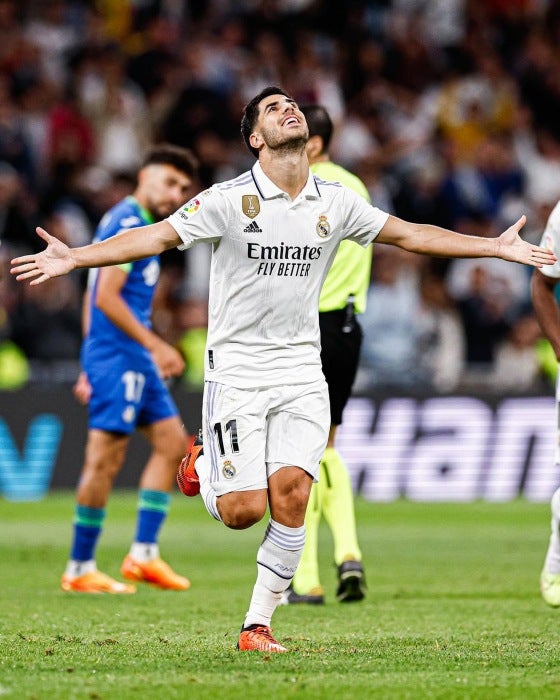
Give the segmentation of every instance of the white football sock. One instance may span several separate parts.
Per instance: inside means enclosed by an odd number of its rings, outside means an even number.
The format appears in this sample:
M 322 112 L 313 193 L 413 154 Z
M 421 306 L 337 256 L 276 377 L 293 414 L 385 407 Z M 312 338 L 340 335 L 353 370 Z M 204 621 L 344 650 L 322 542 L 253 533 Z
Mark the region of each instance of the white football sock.
M 66 567 L 64 574 L 72 578 L 76 578 L 89 573 L 93 572 L 97 570 L 96 563 L 94 559 L 86 561 L 69 560 Z
M 132 558 L 140 562 L 145 562 L 150 561 L 159 557 L 159 548 L 157 543 L 148 543 L 134 542 L 131 547 L 130 552 Z
M 288 587 L 298 566 L 305 541 L 305 525 L 298 528 L 291 528 L 276 522 L 271 519 L 257 555 L 257 579 L 254 587 L 249 609 L 245 618 L 244 627 L 255 624 L 270 626 L 272 615 L 281 601 L 283 593 Z
M 195 467 L 200 483 L 200 493 L 207 510 L 212 517 L 221 522 L 222 522 L 217 506 L 217 496 L 209 480 L 209 470 L 205 454 L 200 454 L 195 463 Z
M 551 510 L 552 514 L 551 523 L 551 533 L 549 545 L 544 566 L 545 571 L 552 574 L 560 574 L 560 487 L 553 495 L 551 501 Z

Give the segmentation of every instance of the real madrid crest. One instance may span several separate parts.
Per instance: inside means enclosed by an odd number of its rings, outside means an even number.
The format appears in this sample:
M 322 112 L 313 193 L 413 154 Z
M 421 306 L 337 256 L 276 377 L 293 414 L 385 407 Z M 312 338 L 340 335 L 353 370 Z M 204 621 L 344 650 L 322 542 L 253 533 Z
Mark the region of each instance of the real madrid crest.
M 242 207 L 243 213 L 247 216 L 252 219 L 258 215 L 260 211 L 260 204 L 258 196 L 255 194 L 251 195 L 242 195 Z
M 331 226 L 327 219 L 326 215 L 320 215 L 316 227 L 316 232 L 321 238 L 325 238 L 329 236 L 331 232 Z
M 231 479 L 235 476 L 236 472 L 235 468 L 232 464 L 230 460 L 225 460 L 223 464 L 223 466 L 222 470 L 223 474 L 226 479 Z

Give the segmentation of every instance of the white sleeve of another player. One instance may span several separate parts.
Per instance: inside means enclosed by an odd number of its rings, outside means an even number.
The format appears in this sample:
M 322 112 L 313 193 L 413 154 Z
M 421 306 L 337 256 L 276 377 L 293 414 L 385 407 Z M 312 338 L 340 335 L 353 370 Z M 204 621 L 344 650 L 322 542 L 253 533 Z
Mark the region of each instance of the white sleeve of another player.
M 215 242 L 219 241 L 227 229 L 229 214 L 229 202 L 217 188 L 213 187 L 195 196 L 168 218 L 167 220 L 177 232 L 182 241 L 177 249 L 184 250 L 199 242 Z
M 349 189 L 345 188 L 343 196 L 343 209 L 345 216 L 343 228 L 345 239 L 351 240 L 365 247 L 374 241 L 389 218 L 389 214 L 371 205 L 361 196 Z
M 540 245 L 553 251 L 558 258 L 557 262 L 551 265 L 547 265 L 540 268 L 540 272 L 546 276 L 554 278 L 560 278 L 560 202 L 555 206 L 550 215 L 541 239 Z

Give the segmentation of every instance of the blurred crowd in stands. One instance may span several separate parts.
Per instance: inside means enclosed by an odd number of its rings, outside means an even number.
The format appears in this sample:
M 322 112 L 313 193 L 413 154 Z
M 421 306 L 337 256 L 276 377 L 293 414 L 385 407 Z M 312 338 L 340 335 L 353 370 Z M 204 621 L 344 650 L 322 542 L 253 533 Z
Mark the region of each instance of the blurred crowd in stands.
M 266 84 L 281 84 L 300 104 L 319 102 L 327 107 L 337 127 L 331 157 L 363 178 L 376 206 L 409 220 L 436 224 L 474 235 L 493 237 L 526 212 L 525 239 L 538 241 L 550 211 L 560 197 L 560 0 L 225 0 L 0 0 L 0 387 L 9 388 L 26 381 L 71 380 L 77 375 L 81 330 L 81 298 L 86 276 L 79 272 L 38 287 L 16 284 L 7 272 L 9 258 L 44 247 L 33 231 L 38 223 L 73 246 L 89 242 L 101 214 L 130 191 L 145 147 L 161 140 L 192 148 L 201 162 L 200 189 L 239 174 L 254 162 L 239 137 L 241 107 Z M 368 309 L 362 320 L 366 338 L 357 389 L 452 391 L 468 388 L 532 391 L 551 386 L 556 364 L 540 334 L 529 300 L 530 269 L 496 260 L 432 260 L 376 244 Z M 155 328 L 186 351 L 188 366 L 185 381 L 189 387 L 201 386 L 209 251 L 202 245 L 188 252 L 166 254 L 154 315 Z

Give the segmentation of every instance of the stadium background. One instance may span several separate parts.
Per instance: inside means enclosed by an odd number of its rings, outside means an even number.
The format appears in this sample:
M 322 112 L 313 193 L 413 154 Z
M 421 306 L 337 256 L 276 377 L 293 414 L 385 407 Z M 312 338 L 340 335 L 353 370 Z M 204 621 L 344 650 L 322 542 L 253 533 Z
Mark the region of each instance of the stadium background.
M 193 149 L 202 163 L 200 188 L 238 174 L 253 163 L 238 134 L 242 105 L 265 84 L 282 84 L 300 103 L 320 101 L 330 110 L 338 129 L 331 157 L 360 175 L 377 205 L 407 219 L 438 224 L 476 235 L 494 236 L 524 212 L 529 218 L 522 235 L 536 242 L 560 193 L 559 58 L 560 4 L 554 0 L 376 0 L 339 3 L 298 0 L 131 1 L 0 1 L 0 493 L 10 499 L 42 498 L 49 486 L 74 486 L 81 463 L 86 430 L 85 413 L 71 398 L 71 385 L 79 369 L 80 304 L 85 278 L 80 272 L 36 289 L 16 284 L 7 272 L 10 257 L 42 247 L 33 229 L 39 223 L 74 246 L 88 242 L 103 211 L 131 190 L 144 147 L 164 139 Z M 555 361 L 541 336 L 529 300 L 530 269 L 494 261 L 434 261 L 376 245 L 368 311 L 362 319 L 366 337 L 355 399 L 349 407 L 339 441 L 357 489 L 372 500 L 390 500 L 402 494 L 416 500 L 506 500 L 520 495 L 545 502 L 559 481 L 552 459 L 556 440 L 553 391 Z M 154 317 L 156 329 L 186 352 L 188 371 L 175 388 L 186 425 L 194 431 L 198 422 L 209 252 L 202 247 L 184 254 L 166 254 Z M 120 484 L 133 486 L 143 447 L 135 442 Z

